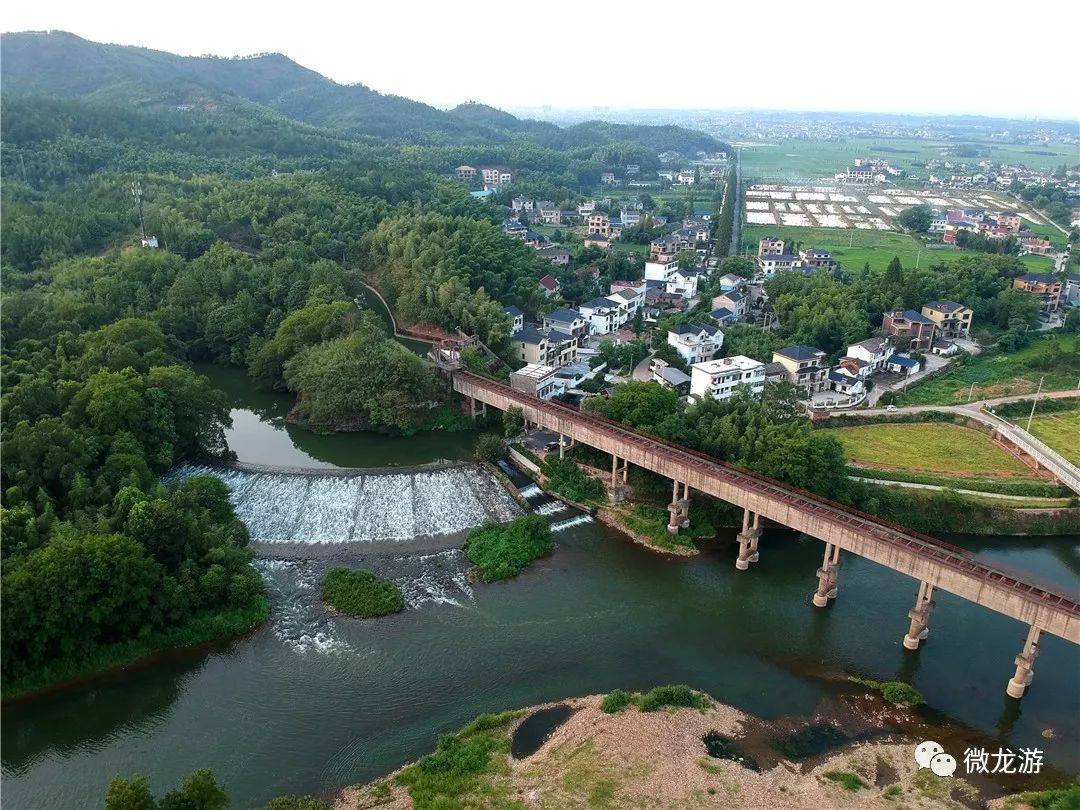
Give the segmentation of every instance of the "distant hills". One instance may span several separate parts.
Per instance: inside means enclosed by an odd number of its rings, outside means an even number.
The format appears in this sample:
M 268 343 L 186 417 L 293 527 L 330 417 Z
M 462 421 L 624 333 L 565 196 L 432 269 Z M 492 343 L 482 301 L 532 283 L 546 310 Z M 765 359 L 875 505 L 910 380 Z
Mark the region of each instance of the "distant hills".
M 447 112 L 400 96 L 379 93 L 363 85 L 341 85 L 277 53 L 241 58 L 187 57 L 145 48 L 95 43 L 70 33 L 54 31 L 3 34 L 0 40 L 0 67 L 5 95 L 79 100 L 139 108 L 194 108 L 211 112 L 221 105 L 235 110 L 241 101 L 264 107 L 295 120 L 348 134 L 428 145 L 529 142 L 551 149 L 575 149 L 630 143 L 657 151 L 671 150 L 690 156 L 700 151 L 727 151 L 728 147 L 713 137 L 676 126 L 640 126 L 591 121 L 564 128 L 549 123 L 519 118 L 483 104 L 468 103 Z

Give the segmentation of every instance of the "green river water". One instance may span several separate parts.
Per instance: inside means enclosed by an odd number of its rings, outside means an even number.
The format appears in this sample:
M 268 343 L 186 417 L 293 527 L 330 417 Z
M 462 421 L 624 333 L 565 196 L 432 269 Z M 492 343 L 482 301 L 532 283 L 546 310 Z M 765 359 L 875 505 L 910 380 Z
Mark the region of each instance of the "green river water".
M 3 793 L 6 808 L 75 808 L 99 806 L 106 783 L 115 775 L 146 775 L 159 793 L 197 767 L 211 767 L 240 807 L 255 806 L 278 794 L 328 791 L 381 775 L 431 749 L 439 736 L 482 713 L 578 695 L 684 681 L 762 718 L 798 724 L 834 710 L 845 674 L 908 680 L 928 699 L 925 715 L 938 725 L 945 748 L 961 760 L 960 740 L 1044 748 L 1048 763 L 1070 774 L 1080 769 L 1080 649 L 1055 637 L 1045 637 L 1032 688 L 1020 703 L 1003 695 L 1026 629 L 1018 623 L 940 592 L 929 639 L 917 654 L 900 646 L 917 583 L 851 555 L 842 564 L 838 600 L 826 611 L 810 607 L 823 545 L 787 532 L 765 532 L 760 562 L 747 572 L 736 572 L 730 535 L 692 559 L 660 559 L 598 523 L 580 523 L 557 533 L 557 551 L 511 582 L 468 585 L 459 551 L 407 556 L 359 552 L 347 559 L 416 584 L 425 597 L 401 614 L 373 621 L 336 620 L 319 610 L 312 590 L 324 561 L 260 561 L 273 601 L 272 622 L 245 638 L 212 650 L 177 653 L 145 667 L 5 707 L 2 719 Z M 227 438 L 242 461 L 290 466 L 386 466 L 468 456 L 474 436 L 463 433 L 395 439 L 371 435 L 321 436 L 283 424 L 289 398 L 253 392 L 240 372 L 203 368 L 232 399 L 234 425 Z M 1080 537 L 950 538 L 995 562 L 1075 593 L 1080 585 Z

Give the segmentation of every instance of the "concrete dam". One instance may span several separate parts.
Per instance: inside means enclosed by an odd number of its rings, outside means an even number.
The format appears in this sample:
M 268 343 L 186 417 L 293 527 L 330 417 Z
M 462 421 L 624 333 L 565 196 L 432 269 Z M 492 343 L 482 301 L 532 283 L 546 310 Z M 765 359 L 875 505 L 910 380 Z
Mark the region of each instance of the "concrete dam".
M 186 465 L 173 471 L 171 480 L 207 473 L 220 478 L 229 488 L 237 516 L 245 523 L 255 544 L 331 544 L 392 542 L 460 533 L 489 521 L 506 522 L 524 512 L 492 475 L 476 465 L 458 462 L 413 468 L 302 470 L 245 465 L 234 467 Z

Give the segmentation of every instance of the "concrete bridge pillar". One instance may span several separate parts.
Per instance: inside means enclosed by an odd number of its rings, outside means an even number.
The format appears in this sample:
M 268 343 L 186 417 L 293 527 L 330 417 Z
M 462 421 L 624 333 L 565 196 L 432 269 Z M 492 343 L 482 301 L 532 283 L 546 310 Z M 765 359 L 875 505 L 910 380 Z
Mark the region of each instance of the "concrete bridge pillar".
M 747 570 L 751 564 L 759 560 L 758 545 L 761 533 L 760 524 L 760 515 L 744 508 L 742 531 L 738 534 L 739 552 L 735 565 L 738 570 Z
M 566 442 L 565 437 L 560 432 L 559 437 L 559 458 L 563 460 L 565 450 Z
M 933 585 L 921 580 L 915 606 L 908 614 L 911 621 L 909 629 L 903 640 L 903 646 L 909 650 L 918 650 L 921 641 L 928 637 L 929 630 L 928 625 L 930 616 L 935 606 L 933 598 Z
M 627 483 L 628 467 L 628 461 L 624 459 L 620 459 L 617 455 L 612 454 L 611 485 L 612 488 L 619 486 L 620 480 L 623 485 Z
M 668 508 L 670 515 L 669 523 L 667 529 L 669 533 L 674 534 L 678 532 L 680 528 L 685 528 L 689 526 L 689 484 L 681 484 L 678 480 L 674 480 L 672 502 Z
M 813 598 L 813 604 L 817 607 L 826 607 L 830 599 L 834 599 L 837 594 L 838 571 L 840 562 L 840 546 L 827 542 L 822 566 L 817 572 L 819 583 Z
M 1032 624 L 1029 630 L 1021 654 L 1015 658 L 1016 671 L 1014 675 L 1007 684 L 1006 692 L 1008 696 L 1018 699 L 1023 696 L 1032 679 L 1034 663 L 1039 653 L 1038 647 L 1041 629 Z

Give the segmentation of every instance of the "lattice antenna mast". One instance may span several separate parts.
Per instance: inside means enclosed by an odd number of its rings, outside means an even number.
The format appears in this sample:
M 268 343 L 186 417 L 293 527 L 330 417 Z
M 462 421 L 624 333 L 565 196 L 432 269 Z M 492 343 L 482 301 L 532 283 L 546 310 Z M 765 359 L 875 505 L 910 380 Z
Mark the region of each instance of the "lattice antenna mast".
M 130 187 L 133 196 L 137 202 L 140 222 L 140 236 L 143 241 L 146 238 L 145 229 L 142 192 L 139 180 L 133 180 Z

